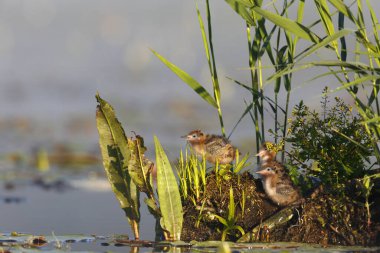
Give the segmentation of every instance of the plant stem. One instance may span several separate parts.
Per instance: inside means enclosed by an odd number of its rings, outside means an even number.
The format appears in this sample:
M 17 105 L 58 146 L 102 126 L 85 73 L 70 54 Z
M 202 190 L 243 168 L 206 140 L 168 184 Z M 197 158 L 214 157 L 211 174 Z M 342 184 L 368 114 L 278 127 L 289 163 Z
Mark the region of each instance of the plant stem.
M 209 65 L 212 78 L 213 88 L 214 92 L 214 96 L 217 106 L 218 114 L 221 127 L 221 131 L 223 136 L 225 136 L 225 131 L 220 102 L 221 96 L 220 92 L 220 88 L 218 79 L 214 53 L 212 39 L 212 32 L 211 15 L 210 11 L 209 0 L 206 0 L 207 17 L 208 25 L 208 29 L 209 43 L 211 55 L 212 65 L 213 66 Z
M 259 77 L 260 91 L 261 96 L 260 97 L 260 108 L 261 126 L 261 136 L 263 140 L 261 141 L 265 141 L 265 135 L 264 118 L 264 98 L 263 93 L 264 95 L 263 86 L 262 69 L 262 62 L 260 57 L 257 62 L 258 62 L 258 69 Z
M 287 94 L 286 103 L 284 119 L 283 134 L 282 132 L 284 139 L 286 135 L 287 126 L 288 116 L 288 112 L 290 97 L 290 91 L 288 91 Z M 281 157 L 281 161 L 284 162 L 285 158 L 285 152 L 282 152 Z
M 246 25 L 247 38 L 248 42 L 249 60 L 249 65 L 251 78 L 252 90 L 256 92 L 252 92 L 252 96 L 254 107 L 253 105 L 254 114 L 253 121 L 255 125 L 255 130 L 256 146 L 257 152 L 259 149 L 261 144 L 260 137 L 260 132 L 257 117 L 258 119 L 257 106 L 257 100 L 258 102 L 257 91 L 258 89 L 257 84 L 255 81 L 253 53 L 251 39 L 251 30 L 248 23 Z M 257 163 L 259 163 L 259 157 L 257 157 Z

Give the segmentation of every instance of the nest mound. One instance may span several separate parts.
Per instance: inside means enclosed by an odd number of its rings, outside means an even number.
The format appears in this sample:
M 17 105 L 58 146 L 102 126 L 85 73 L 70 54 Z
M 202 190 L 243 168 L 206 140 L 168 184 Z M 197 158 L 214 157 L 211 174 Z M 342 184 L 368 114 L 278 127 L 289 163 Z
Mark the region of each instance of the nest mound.
M 311 243 L 326 245 L 332 244 L 335 245 L 345 245 L 349 246 L 358 245 L 379 245 L 378 231 L 374 230 L 379 228 L 379 218 L 371 224 L 369 224 L 366 208 L 360 203 L 347 197 L 338 198 L 330 194 L 322 192 L 316 197 L 307 199 L 306 202 L 297 208 L 298 212 L 294 220 L 290 221 L 284 228 L 278 228 L 273 231 L 273 239 L 275 240 Z M 377 205 L 377 211 L 379 206 Z
M 380 219 L 379 210 L 380 204 L 379 197 L 372 199 L 373 203 L 371 207 L 372 217 L 372 223 L 369 224 L 367 211 L 361 200 L 345 197 L 339 198 L 322 190 L 311 198 L 307 198 L 304 203 L 299 206 L 293 207 L 293 216 L 288 222 L 275 226 L 267 232 L 266 240 L 273 241 L 285 241 L 309 243 L 342 245 L 380 245 Z M 185 241 L 193 241 L 220 240 L 222 232 L 225 228 L 214 215 L 218 215 L 224 218 L 228 218 L 228 208 L 230 201 L 230 188 L 233 188 L 235 209 L 235 225 L 239 226 L 247 233 L 257 226 L 265 227 L 266 219 L 281 211 L 280 208 L 267 199 L 260 180 L 256 179 L 246 171 L 242 175 L 230 174 L 222 178 L 214 173 L 209 174 L 207 180 L 207 189 L 195 206 L 191 200 L 183 200 L 184 212 L 184 224 L 181 238 Z M 235 241 L 242 237 L 238 229 L 228 230 L 226 240 Z M 252 236 L 258 240 L 263 239 L 260 234 Z

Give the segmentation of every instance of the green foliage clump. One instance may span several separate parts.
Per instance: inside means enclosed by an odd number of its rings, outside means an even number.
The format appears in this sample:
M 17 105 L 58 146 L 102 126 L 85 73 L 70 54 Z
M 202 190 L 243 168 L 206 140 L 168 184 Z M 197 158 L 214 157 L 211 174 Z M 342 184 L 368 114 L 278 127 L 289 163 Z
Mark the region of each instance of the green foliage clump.
M 356 116 L 351 109 L 341 98 L 335 97 L 335 105 L 329 107 L 329 99 L 327 95 L 328 89 L 325 87 L 323 97 L 321 102 L 322 106 L 322 113 L 311 110 L 301 101 L 295 108 L 292 113 L 293 118 L 290 122 L 290 126 L 286 141 L 292 145 L 292 149 L 289 153 L 289 162 L 291 173 L 296 182 L 302 185 L 304 190 L 311 187 L 310 176 L 321 179 L 321 184 L 330 187 L 335 190 L 342 189 L 346 181 L 356 178 L 361 178 L 367 174 L 369 157 L 371 154 L 371 139 L 368 135 L 363 125 L 361 116 Z M 297 181 L 298 176 L 295 168 L 306 168 L 306 174 L 302 181 Z

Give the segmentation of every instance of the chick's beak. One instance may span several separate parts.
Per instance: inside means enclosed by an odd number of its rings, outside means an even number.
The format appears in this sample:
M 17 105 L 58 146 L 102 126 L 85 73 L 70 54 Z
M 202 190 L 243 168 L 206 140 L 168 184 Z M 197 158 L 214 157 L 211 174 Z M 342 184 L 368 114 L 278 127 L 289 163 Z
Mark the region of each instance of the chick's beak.
M 265 169 L 261 170 L 256 172 L 256 173 L 262 176 L 267 176 L 271 174 Z
M 263 157 L 264 156 L 266 151 L 264 150 L 260 150 L 262 151 L 258 151 L 260 152 L 255 155 L 256 156 Z

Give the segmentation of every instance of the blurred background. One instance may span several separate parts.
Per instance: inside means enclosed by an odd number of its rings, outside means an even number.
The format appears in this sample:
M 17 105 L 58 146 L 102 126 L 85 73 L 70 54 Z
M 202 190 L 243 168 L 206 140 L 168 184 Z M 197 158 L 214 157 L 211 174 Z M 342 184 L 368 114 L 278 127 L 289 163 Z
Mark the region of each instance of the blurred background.
M 132 130 L 142 134 L 148 143 L 152 143 L 152 135 L 156 134 L 169 149 L 183 146 L 184 142 L 178 137 L 195 128 L 201 128 L 208 132 L 221 133 L 216 112 L 170 71 L 151 53 L 150 48 L 156 50 L 192 75 L 211 91 L 211 85 L 195 8 L 195 1 L 185 1 L 81 1 L 38 0 L 34 1 L 1 1 L 0 30 L 0 90 L 1 140 L 7 139 L 7 145 L 1 145 L 1 152 L 30 150 L 25 141 L 32 138 L 35 145 L 46 145 L 52 142 L 74 142 L 82 147 L 96 145 L 97 133 L 94 118 L 96 103 L 94 96 L 96 92 L 113 105 L 128 134 Z M 213 9 L 214 39 L 219 73 L 221 77 L 222 91 L 227 128 L 231 128 L 243 111 L 244 103 L 238 93 L 241 89 L 223 77 L 227 75 L 248 80 L 247 62 L 244 23 L 222 0 L 211 4 Z M 9 130 L 16 133 L 11 140 Z M 200 2 L 200 8 L 205 6 Z
M 96 92 L 113 105 L 127 135 L 134 131 L 144 137 L 149 150 L 148 155 L 153 158 L 153 134 L 157 135 L 173 160 L 185 146 L 185 141 L 179 137 L 194 129 L 201 129 L 209 133 L 220 133 L 217 112 L 212 108 L 167 68 L 151 53 L 150 48 L 155 50 L 186 71 L 212 92 L 207 62 L 205 56 L 194 1 L 167 0 L 163 1 L 89 0 L 1 0 L 0 5 L 0 165 L 4 187 L 1 191 L 0 226 L 7 231 L 17 231 L 35 233 L 84 233 L 97 234 L 130 233 L 129 226 L 104 177 L 97 141 L 98 137 L 95 120 Z M 244 100 L 250 101 L 251 95 L 226 78 L 231 77 L 242 82 L 250 82 L 245 25 L 242 19 L 223 1 L 210 1 L 212 9 L 213 39 L 222 94 L 222 106 L 226 129 L 228 134 L 245 109 Z M 320 95 L 324 86 L 335 87 L 328 79 L 316 80 L 320 84 L 305 83 L 319 72 L 309 71 L 307 75 L 298 74 L 294 77 L 291 107 L 305 97 L 311 107 L 319 105 Z M 254 131 L 251 120 L 247 116 L 231 137 L 232 142 L 244 152 L 254 153 Z M 151 216 L 145 215 L 143 219 L 143 239 L 153 239 Z M 90 165 L 78 175 L 74 171 L 78 164 Z M 197 1 L 204 17 L 204 1 Z M 305 22 L 312 22 L 313 16 L 308 14 Z M 274 88 L 270 83 L 265 89 L 270 91 Z M 374 9 L 380 4 L 373 0 Z M 28 177 L 33 179 L 31 184 Z
M 71 1 L 47 0 L 21 1 L 5 0 L 1 3 L 0 16 L 0 128 L 1 140 L 8 144 L 0 146 L 1 152 L 17 151 L 29 151 L 27 139 L 34 139 L 30 144 L 44 145 L 54 142 L 73 142 L 83 147 L 97 144 L 97 134 L 94 118 L 96 103 L 94 96 L 97 91 L 114 106 L 121 121 L 125 126 L 127 134 L 132 130 L 144 135 L 148 144 L 152 142 L 152 135 L 156 134 L 169 149 L 178 149 L 184 142 L 178 137 L 195 128 L 202 128 L 205 132 L 221 133 L 216 111 L 201 99 L 151 53 L 150 48 L 155 50 L 186 71 L 212 92 L 207 62 L 205 56 L 194 1 L 127 1 L 121 0 L 101 1 L 95 0 Z M 212 17 L 217 65 L 221 84 L 223 109 L 227 132 L 230 132 L 245 108 L 244 99 L 250 100 L 250 95 L 225 77 L 229 76 L 243 82 L 249 83 L 248 61 L 244 21 L 223 1 L 211 1 Z M 247 140 L 247 131 L 251 134 L 252 129 L 241 125 L 231 139 Z M 310 95 L 319 101 L 317 95 L 324 88 L 320 85 L 316 89 L 318 93 Z M 199 6 L 205 18 L 204 3 L 200 0 Z M 293 97 L 305 94 L 295 90 Z M 273 85 L 265 88 L 271 90 Z

